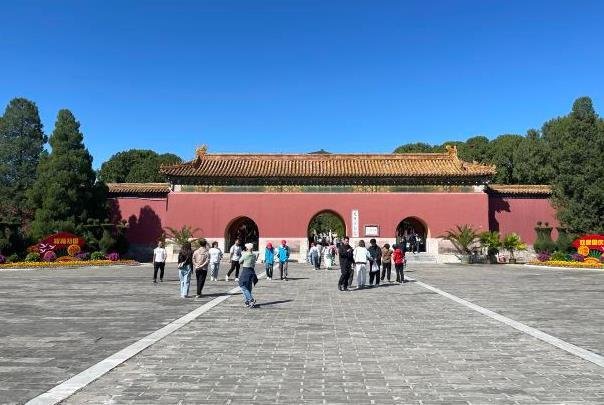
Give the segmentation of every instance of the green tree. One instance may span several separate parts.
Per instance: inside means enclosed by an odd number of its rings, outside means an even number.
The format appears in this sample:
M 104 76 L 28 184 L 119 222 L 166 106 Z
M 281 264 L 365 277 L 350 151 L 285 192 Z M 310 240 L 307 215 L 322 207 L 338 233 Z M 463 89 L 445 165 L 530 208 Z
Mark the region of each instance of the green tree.
M 83 136 L 79 129 L 80 125 L 69 110 L 59 110 L 54 130 L 50 138 L 51 153 L 41 159 L 37 172 L 37 177 L 34 187 L 30 189 L 28 195 L 31 206 L 35 208 L 35 216 L 31 228 L 32 236 L 36 239 L 55 231 L 64 231 L 81 232 L 88 219 L 106 217 L 106 201 L 104 184 L 96 183 L 96 175 L 92 168 L 92 157 L 83 144 Z
M 173 154 L 158 154 L 151 150 L 130 149 L 132 150 L 120 152 L 111 156 L 109 160 L 103 163 L 99 172 L 99 179 L 104 182 L 115 182 L 119 183 L 126 182 L 140 183 L 145 182 L 162 182 L 166 180 L 164 176 L 158 172 L 162 164 L 173 164 L 182 162 L 181 158 Z
M 415 143 L 411 143 L 402 145 L 398 147 L 394 150 L 394 153 L 425 153 L 438 152 L 442 152 L 440 146 L 433 146 L 426 143 L 419 142 Z
M 594 109 L 590 97 L 581 97 L 576 100 L 569 115 L 548 121 L 542 128 L 543 137 L 548 146 L 552 166 L 555 176 L 552 180 L 553 192 L 553 200 L 556 207 L 559 220 L 571 232 L 581 233 L 590 232 L 604 233 L 604 163 L 604 121 L 599 118 Z
M 0 196 L 0 222 L 4 222 L 20 224 L 28 221 L 31 217 L 31 211 L 27 210 L 27 190 L 31 188 L 36 179 L 36 169 L 46 140 L 36 104 L 24 98 L 15 98 L 9 102 L 3 115 L 0 119 Z
M 463 149 L 463 154 L 464 155 L 460 154 L 460 158 L 470 162 L 475 161 L 483 163 L 491 163 L 489 159 L 490 143 L 489 139 L 484 136 L 476 136 L 470 138 L 466 140 L 465 145 Z
M 553 176 L 553 172 L 551 162 L 547 145 L 540 135 L 538 131 L 531 129 L 527 133 L 513 153 L 513 163 L 512 176 L 514 180 L 521 184 L 549 184 Z
M 514 175 L 514 168 L 516 164 L 514 157 L 515 150 L 518 149 L 523 139 L 520 135 L 507 134 L 499 136 L 489 144 L 489 150 L 487 154 L 487 159 L 488 163 L 496 165 L 497 174 L 495 176 L 493 180 L 495 183 L 510 184 L 517 184 L 518 182 Z

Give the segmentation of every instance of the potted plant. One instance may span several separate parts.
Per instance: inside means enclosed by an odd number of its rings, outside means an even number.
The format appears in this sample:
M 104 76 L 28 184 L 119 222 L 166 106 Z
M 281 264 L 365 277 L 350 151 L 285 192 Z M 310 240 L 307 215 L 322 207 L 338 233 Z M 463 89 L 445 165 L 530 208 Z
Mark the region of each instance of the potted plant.
M 455 229 L 448 230 L 442 237 L 452 242 L 452 243 L 460 254 L 459 258 L 463 264 L 468 264 L 470 260 L 470 256 L 472 252 L 471 248 L 475 243 L 478 238 L 477 232 L 469 225 L 465 224 L 466 225 L 457 225 Z
M 526 244 L 522 242 L 520 236 L 515 233 L 510 233 L 505 236 L 502 243 L 502 247 L 510 253 L 510 257 L 509 262 L 511 264 L 515 264 L 516 260 L 513 252 L 524 250 L 528 247 Z
M 479 236 L 479 240 L 482 247 L 486 250 L 488 261 L 491 264 L 497 264 L 497 255 L 502 244 L 499 232 L 495 231 L 484 231 Z

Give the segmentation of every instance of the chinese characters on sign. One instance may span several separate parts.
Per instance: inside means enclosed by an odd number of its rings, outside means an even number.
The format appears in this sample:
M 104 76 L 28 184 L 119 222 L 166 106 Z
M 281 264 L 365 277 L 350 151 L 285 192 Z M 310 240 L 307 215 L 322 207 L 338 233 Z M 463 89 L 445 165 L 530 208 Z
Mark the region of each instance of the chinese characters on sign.
M 588 256 L 591 250 L 595 250 L 604 253 L 604 235 L 592 234 L 588 235 L 585 235 L 573 241 L 572 246 L 577 248 L 577 252 L 583 256 Z
M 377 225 L 365 225 L 365 236 L 375 237 L 379 236 L 379 226 Z
M 356 210 L 352 210 L 351 218 L 352 220 L 352 237 L 355 238 L 359 237 L 359 214 L 358 210 L 354 209 Z

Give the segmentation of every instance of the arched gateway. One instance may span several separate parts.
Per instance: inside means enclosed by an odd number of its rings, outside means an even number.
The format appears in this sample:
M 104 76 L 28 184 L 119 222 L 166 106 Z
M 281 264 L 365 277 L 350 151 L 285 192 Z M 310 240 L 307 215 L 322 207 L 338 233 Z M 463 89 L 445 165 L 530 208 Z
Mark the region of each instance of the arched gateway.
M 408 250 L 412 250 L 411 241 L 414 237 L 418 246 L 417 252 L 426 252 L 426 243 L 428 236 L 428 229 L 424 221 L 416 217 L 407 217 L 398 224 L 396 231 L 396 242 L 399 243 L 405 241 Z
M 258 250 L 259 246 L 259 233 L 257 224 L 250 218 L 243 216 L 235 219 L 227 226 L 225 234 L 225 250 L 228 250 L 234 244 L 236 239 L 240 240 L 242 244 L 249 243 L 254 243 L 254 250 Z
M 336 238 L 342 239 L 341 238 L 346 235 L 346 227 L 345 222 L 339 214 L 331 210 L 322 210 L 313 216 L 310 221 L 308 227 L 308 242 L 325 243 L 330 244 Z

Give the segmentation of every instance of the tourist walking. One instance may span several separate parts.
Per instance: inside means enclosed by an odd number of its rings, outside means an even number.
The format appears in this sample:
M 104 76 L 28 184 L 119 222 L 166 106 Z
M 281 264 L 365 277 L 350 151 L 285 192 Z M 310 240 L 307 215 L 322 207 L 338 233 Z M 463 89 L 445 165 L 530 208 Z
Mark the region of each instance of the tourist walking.
M 265 264 L 265 268 L 267 280 L 272 280 L 273 274 L 273 270 L 275 254 L 274 249 L 271 242 L 268 242 L 266 246 L 264 258 Z
M 200 247 L 193 252 L 193 257 L 192 259 L 196 277 L 197 285 L 196 295 L 196 299 L 201 298 L 203 289 L 207 276 L 210 260 L 209 251 L 207 247 L 207 242 L 205 239 L 201 239 L 199 242 Z
M 383 281 L 386 276 L 389 283 L 391 281 L 391 265 L 392 249 L 391 251 L 390 246 L 387 242 L 381 249 L 382 257 L 381 261 L 382 265 L 382 269 L 381 280 Z
M 192 268 L 192 258 L 193 254 L 190 242 L 185 242 L 182 246 L 178 256 L 178 264 L 180 284 L 180 292 L 181 298 L 187 298 L 189 290 Z
M 341 273 L 338 284 L 338 289 L 341 291 L 347 291 L 349 284 L 349 275 L 352 271 L 352 267 L 354 262 L 353 251 L 352 247 L 349 244 L 349 237 L 344 237 L 341 242 L 338 251 L 339 261 Z
M 318 258 L 319 254 L 317 244 L 314 243 L 316 242 L 311 242 L 311 245 L 309 251 L 309 261 L 315 270 L 319 270 L 318 266 L 319 260 Z
M 379 286 L 380 282 L 380 277 L 381 255 L 381 250 L 379 246 L 377 246 L 376 239 L 371 239 L 369 248 L 367 249 L 369 253 L 369 285 L 374 285 Z
M 230 276 L 235 270 L 235 281 L 238 281 L 240 269 L 240 260 L 242 252 L 239 239 L 236 239 L 234 245 L 231 247 L 229 252 L 230 256 L 231 266 L 226 276 L 225 277 L 225 281 L 229 281 Z
M 325 263 L 326 268 L 327 270 L 331 270 L 334 263 L 335 256 L 337 252 L 336 247 L 333 243 L 332 244 L 324 249 Z
M 392 255 L 392 261 L 394 262 L 396 273 L 396 281 L 402 284 L 405 282 L 404 275 L 404 270 L 405 254 L 400 245 L 401 244 L 396 244 L 398 245 L 394 245 L 394 251 Z
M 354 248 L 353 253 L 356 274 L 357 280 L 357 288 L 360 289 L 364 288 L 366 283 L 366 273 L 367 263 L 370 257 L 369 253 L 366 247 L 364 240 L 359 240 L 357 247 Z
M 251 308 L 254 308 L 256 302 L 252 295 L 252 291 L 253 287 L 258 281 L 255 271 L 256 256 L 253 252 L 253 243 L 248 243 L 244 245 L 246 249 L 242 254 L 239 261 L 242 266 L 241 276 L 239 279 L 239 286 L 242 292 L 245 305 Z
M 209 250 L 210 261 L 211 281 L 217 281 L 219 272 L 220 262 L 223 256 L 222 250 L 218 248 L 218 242 L 212 242 L 212 246 Z
M 153 283 L 157 283 L 157 275 L 159 270 L 160 276 L 160 282 L 163 282 L 164 272 L 167 255 L 163 242 L 159 241 L 157 246 L 153 252 L 153 260 L 154 270 L 153 279 Z
M 320 241 L 322 242 L 317 243 L 316 247 L 317 249 L 317 257 L 316 270 L 320 270 L 321 264 L 324 248 L 323 244 L 324 242 Z
M 287 281 L 288 273 L 288 262 L 290 255 L 290 249 L 287 244 L 286 240 L 282 240 L 280 245 L 278 249 L 278 257 L 279 261 L 280 279 Z
M 409 242 L 411 251 L 415 254 L 418 249 L 417 244 L 417 235 L 414 230 L 409 238 Z

